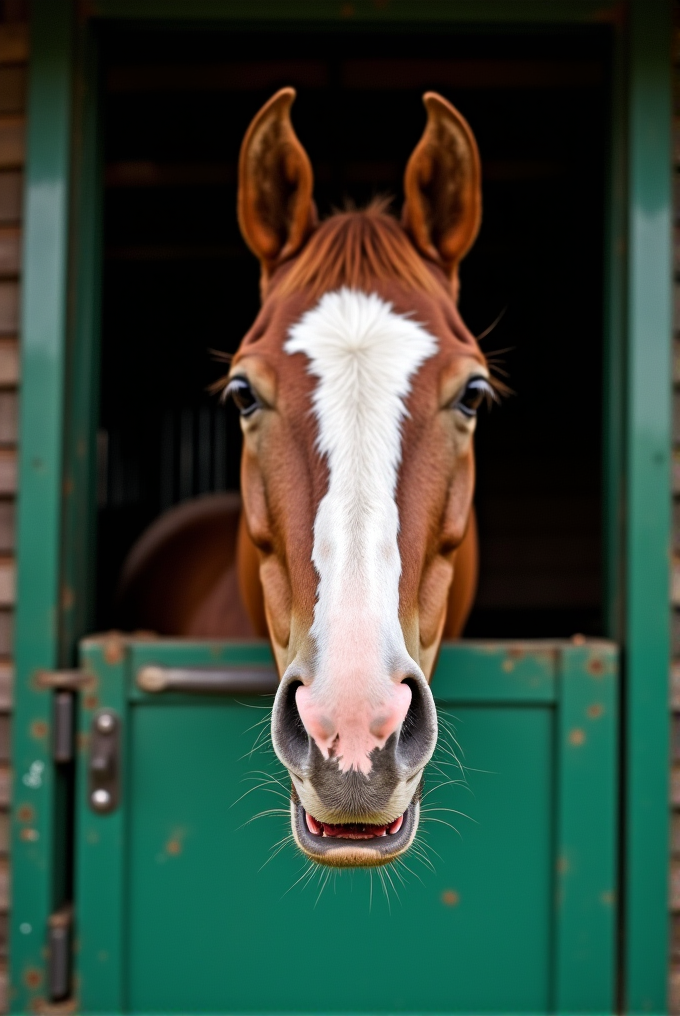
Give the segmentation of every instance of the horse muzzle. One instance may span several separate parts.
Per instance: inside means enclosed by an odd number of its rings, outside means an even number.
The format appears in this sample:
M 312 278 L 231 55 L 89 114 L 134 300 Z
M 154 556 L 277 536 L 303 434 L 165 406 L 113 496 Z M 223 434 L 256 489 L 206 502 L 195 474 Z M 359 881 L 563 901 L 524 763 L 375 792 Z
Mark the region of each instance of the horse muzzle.
M 385 741 L 370 752 L 367 769 L 343 768 L 341 758 L 324 754 L 306 729 L 296 705 L 296 692 L 301 682 L 290 674 L 285 675 L 277 694 L 272 717 L 272 739 L 277 756 L 292 776 L 291 817 L 293 835 L 299 848 L 315 862 L 338 867 L 369 867 L 388 863 L 410 848 L 418 827 L 423 772 L 436 746 L 437 734 L 436 710 L 430 690 L 423 676 L 418 673 L 407 678 L 411 694 L 410 706 L 402 724 Z

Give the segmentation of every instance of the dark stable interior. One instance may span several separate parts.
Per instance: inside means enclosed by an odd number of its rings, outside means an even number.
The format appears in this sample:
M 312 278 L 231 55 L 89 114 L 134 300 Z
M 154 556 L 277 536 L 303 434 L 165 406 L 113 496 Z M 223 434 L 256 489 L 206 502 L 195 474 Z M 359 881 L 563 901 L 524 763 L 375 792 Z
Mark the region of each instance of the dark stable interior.
M 604 30 L 534 34 L 464 34 L 444 26 L 426 31 L 271 30 L 118 30 L 105 36 L 103 69 L 105 180 L 97 628 L 116 624 L 115 591 L 122 562 L 137 537 L 165 508 L 203 492 L 239 488 L 240 433 L 234 408 L 222 406 L 206 387 L 225 371 L 209 350 L 234 351 L 259 310 L 258 265 L 240 237 L 236 219 L 236 168 L 240 142 L 253 115 L 277 88 L 292 84 L 298 91 L 292 122 L 314 165 L 319 214 L 386 193 L 401 210 L 403 168 L 424 127 L 423 91 L 439 90 L 464 113 L 477 137 L 483 165 L 484 218 L 479 238 L 462 266 L 461 311 L 475 335 L 490 329 L 481 346 L 513 393 L 480 418 L 476 441 L 481 570 L 477 601 L 464 634 L 477 637 L 553 637 L 602 633 L 601 537 L 603 213 L 607 135 L 608 36 Z

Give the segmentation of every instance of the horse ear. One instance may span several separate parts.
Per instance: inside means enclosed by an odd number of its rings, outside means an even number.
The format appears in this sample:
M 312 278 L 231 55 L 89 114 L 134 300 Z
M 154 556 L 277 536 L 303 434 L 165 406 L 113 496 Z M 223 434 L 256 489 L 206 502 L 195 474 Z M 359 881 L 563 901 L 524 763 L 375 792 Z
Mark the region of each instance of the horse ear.
M 317 222 L 316 209 L 312 198 L 313 172 L 308 156 L 295 134 L 290 117 L 290 109 L 296 96 L 294 88 L 282 88 L 264 105 L 252 121 L 242 143 L 239 162 L 238 219 L 243 238 L 260 261 L 264 282 L 278 264 L 298 251 Z
M 420 252 L 440 264 L 456 284 L 457 266 L 474 242 L 481 222 L 481 174 L 479 154 L 474 136 L 466 120 L 450 103 L 437 93 L 428 92 L 422 97 L 429 117 L 424 132 L 409 160 L 404 177 L 405 200 L 402 221 Z

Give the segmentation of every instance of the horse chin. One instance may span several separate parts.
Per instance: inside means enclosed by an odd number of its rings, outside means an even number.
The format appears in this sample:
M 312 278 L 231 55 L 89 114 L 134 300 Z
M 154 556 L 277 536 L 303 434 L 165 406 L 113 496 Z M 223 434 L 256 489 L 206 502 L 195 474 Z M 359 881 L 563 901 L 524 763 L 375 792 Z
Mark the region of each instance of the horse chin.
M 330 835 L 326 833 L 323 824 L 308 816 L 302 804 L 294 796 L 291 800 L 291 819 L 293 835 L 298 846 L 304 854 L 317 863 L 333 867 L 367 868 L 388 864 L 408 850 L 414 839 L 418 826 L 420 811 L 419 795 L 417 794 L 399 819 L 386 826 L 375 826 L 359 823 L 332 826 Z M 397 826 L 392 833 L 389 828 Z

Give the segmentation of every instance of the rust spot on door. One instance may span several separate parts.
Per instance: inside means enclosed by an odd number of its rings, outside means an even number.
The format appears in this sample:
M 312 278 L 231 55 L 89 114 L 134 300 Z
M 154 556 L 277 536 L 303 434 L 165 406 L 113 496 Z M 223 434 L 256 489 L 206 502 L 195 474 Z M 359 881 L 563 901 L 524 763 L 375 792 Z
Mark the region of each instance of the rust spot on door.
M 604 706 L 600 703 L 594 703 L 589 706 L 587 710 L 587 714 L 590 719 L 597 719 L 601 717 L 604 713 Z
M 103 653 L 106 664 L 113 665 L 120 663 L 124 656 L 124 644 L 122 640 L 119 636 L 115 635 L 108 638 L 105 643 Z
M 605 673 L 605 665 L 600 656 L 592 656 L 586 665 L 586 670 L 594 677 L 599 678 Z
M 569 734 L 569 743 L 574 746 L 581 746 L 585 742 L 586 738 L 585 731 L 581 728 L 573 728 Z
M 24 977 L 24 982 L 29 989 L 34 990 L 38 988 L 42 983 L 43 975 L 39 969 L 30 967 L 25 970 Z
M 17 808 L 16 815 L 18 821 L 23 822 L 32 822 L 35 817 L 35 809 L 29 804 L 23 804 Z
M 42 739 L 46 737 L 48 733 L 48 724 L 42 720 L 36 720 L 32 722 L 30 729 L 31 736 L 36 739 Z
M 444 891 L 441 898 L 444 905 L 451 907 L 456 906 L 460 902 L 460 898 L 459 893 L 454 890 L 449 890 Z

